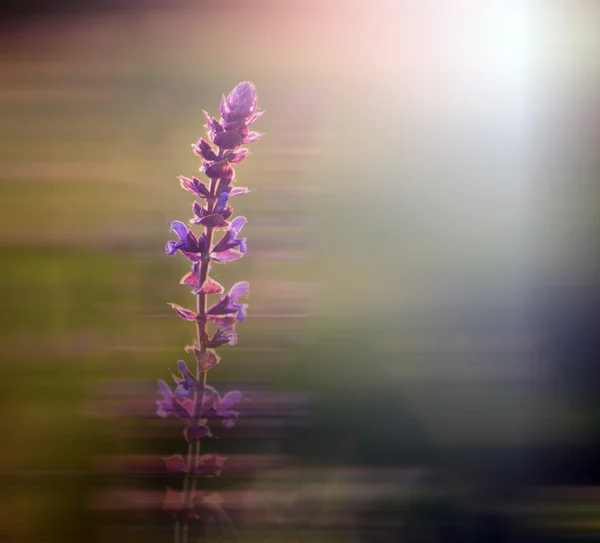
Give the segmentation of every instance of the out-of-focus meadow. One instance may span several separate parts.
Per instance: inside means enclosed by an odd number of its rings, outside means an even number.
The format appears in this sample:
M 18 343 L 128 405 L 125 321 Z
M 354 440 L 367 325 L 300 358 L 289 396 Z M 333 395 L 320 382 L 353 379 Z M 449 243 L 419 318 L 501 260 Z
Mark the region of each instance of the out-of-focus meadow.
M 160 509 L 162 488 L 181 484 L 162 475 L 158 456 L 185 452 L 178 424 L 155 418 L 156 379 L 168 379 L 194 328 L 175 317 L 166 302 L 191 305 L 189 291 L 177 283 L 188 267 L 184 259 L 163 254 L 171 221 L 190 219 L 192 198 L 178 187 L 177 175 L 194 175 L 201 164 L 189 146 L 205 133 L 202 108 L 216 115 L 221 94 L 245 78 L 256 82 L 260 106 L 268 110 L 256 129 L 267 134 L 251 148 L 254 154 L 237 168 L 238 182 L 254 191 L 233 201 L 236 213 L 247 216 L 248 255 L 237 263 L 217 268 L 216 278 L 226 286 L 243 279 L 251 282 L 249 318 L 239 327 L 239 346 L 224 349 L 222 363 L 210 372 L 210 383 L 246 390 L 256 403 L 213 448 L 231 455 L 233 468 L 207 487 L 219 490 L 248 537 L 273 541 L 381 540 L 386 531 L 402 534 L 402 541 L 454 541 L 430 526 L 467 525 L 473 539 L 476 507 L 510 520 L 516 533 L 568 541 L 599 530 L 598 470 L 597 337 L 598 131 L 598 10 L 593 3 L 559 3 L 547 10 L 534 2 L 413 3 L 378 0 L 367 4 L 328 2 L 178 2 L 170 8 L 134 4 L 5 18 L 0 39 L 0 231 L 1 255 L 0 542 L 163 541 L 170 537 L 171 521 Z M 464 508 L 447 522 L 441 513 L 411 509 L 431 493 L 449 492 Z

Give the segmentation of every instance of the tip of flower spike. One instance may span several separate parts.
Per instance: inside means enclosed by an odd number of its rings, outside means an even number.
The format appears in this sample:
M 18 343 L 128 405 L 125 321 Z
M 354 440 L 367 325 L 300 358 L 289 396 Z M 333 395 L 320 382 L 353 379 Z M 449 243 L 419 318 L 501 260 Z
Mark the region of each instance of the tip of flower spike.
M 238 84 L 229 94 L 226 98 L 223 108 L 226 115 L 224 117 L 226 121 L 250 118 L 256 111 L 258 103 L 258 95 L 254 83 L 249 81 L 243 81 Z

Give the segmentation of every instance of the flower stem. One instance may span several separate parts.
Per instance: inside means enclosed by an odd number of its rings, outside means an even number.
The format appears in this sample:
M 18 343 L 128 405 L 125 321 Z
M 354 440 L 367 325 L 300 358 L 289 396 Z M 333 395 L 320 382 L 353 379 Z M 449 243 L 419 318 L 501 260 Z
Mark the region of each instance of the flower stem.
M 194 445 L 188 443 L 187 464 L 188 471 L 184 483 L 184 493 L 187 511 L 191 511 L 193 504 L 193 498 L 196 487 L 196 480 L 195 467 L 199 459 L 201 446 L 199 438 Z M 200 352 L 206 352 L 207 348 L 205 339 L 207 334 L 207 321 L 206 317 L 207 303 L 207 294 L 200 292 L 197 296 L 197 339 Z M 209 256 L 212 244 L 214 227 L 206 227 L 207 247 L 207 254 L 202 255 L 201 263 L 198 272 L 198 286 L 202 287 L 208 276 Z M 201 373 L 200 412 L 203 409 L 207 382 L 207 370 L 200 367 L 200 362 L 198 359 L 196 369 L 196 374 L 199 381 Z M 210 186 L 210 195 L 207 199 L 207 210 L 210 215 L 214 209 L 216 198 L 217 179 L 211 179 Z M 182 543 L 188 543 L 188 533 L 189 519 L 185 517 L 182 528 Z M 198 391 L 195 389 L 193 399 L 193 414 L 198 415 Z M 197 417 L 192 423 L 198 424 L 201 417 Z M 220 161 L 222 153 L 218 153 Z

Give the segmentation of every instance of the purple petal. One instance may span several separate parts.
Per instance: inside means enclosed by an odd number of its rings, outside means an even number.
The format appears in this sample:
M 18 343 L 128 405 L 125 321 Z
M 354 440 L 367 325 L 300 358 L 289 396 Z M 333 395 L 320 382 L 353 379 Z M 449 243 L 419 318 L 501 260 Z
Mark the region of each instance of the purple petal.
M 157 402 L 157 406 L 156 415 L 161 418 L 165 418 L 164 419 L 168 418 L 171 413 L 171 410 L 164 405 L 164 402 Z
M 181 360 L 180 359 L 177 363 L 177 365 L 178 369 L 184 378 L 188 378 L 192 375 L 191 374 L 189 370 L 185 361 Z
M 205 167 L 204 172 L 208 177 L 213 179 L 220 178 L 230 179 L 233 178 L 234 171 L 227 161 L 223 160 L 223 161 L 212 163 Z
M 244 398 L 243 394 L 239 391 L 235 390 L 236 391 L 231 391 L 225 394 L 220 403 L 220 408 L 227 409 L 239 402 Z
M 240 163 L 252 153 L 244 148 L 243 148 L 236 151 L 232 151 L 226 154 L 225 157 L 226 160 L 231 163 Z
M 226 263 L 233 262 L 243 257 L 245 253 L 237 249 L 233 248 L 231 249 L 227 249 L 223 251 L 215 252 L 211 253 L 211 257 L 214 261 L 222 263 Z
M 187 408 L 178 401 L 173 401 L 173 414 L 178 418 L 183 421 L 187 421 L 191 420 L 190 414 Z
M 163 395 L 165 399 L 172 399 L 174 396 L 169 386 L 165 381 L 161 380 L 159 380 L 157 384 L 158 384 L 159 393 Z
M 216 154 L 208 142 L 202 138 L 196 144 L 192 144 L 192 148 L 197 155 L 200 156 L 206 160 L 213 161 L 217 161 L 217 156 Z
M 208 250 L 208 240 L 207 236 L 203 233 L 197 241 L 197 245 L 198 251 L 199 252 L 203 254 Z
M 266 111 L 267 110 L 263 110 L 259 112 L 255 112 L 247 121 L 247 125 L 250 125 L 256 122 Z
M 213 118 L 209 115 L 207 111 L 203 110 L 202 110 L 205 116 L 206 121 L 206 125 L 209 130 L 210 131 L 214 130 L 213 122 Z
M 254 83 L 247 81 L 245 81 L 238 84 L 228 95 L 226 101 L 226 105 L 231 114 L 228 116 L 237 119 L 244 119 L 253 115 L 257 108 L 258 98 Z
M 176 253 L 178 249 L 182 248 L 185 244 L 183 242 L 169 241 L 165 243 L 165 250 L 166 254 L 172 256 Z
M 237 283 L 230 289 L 229 294 L 230 299 L 235 303 L 242 296 L 248 292 L 249 288 L 249 284 L 247 281 L 243 281 Z
M 248 135 L 242 140 L 242 144 L 245 144 L 254 142 L 260 139 L 263 135 L 262 133 L 252 131 L 248 133 Z
M 232 232 L 233 237 L 236 237 L 247 222 L 247 218 L 243 216 L 239 216 L 234 219 L 231 222 L 229 230 Z
M 199 261 L 201 257 L 198 253 L 192 253 L 187 251 L 181 250 L 180 250 L 183 255 L 190 260 L 190 261 L 195 262 Z
M 213 214 L 205 216 L 201 219 L 194 220 L 195 223 L 204 225 L 205 226 L 213 228 L 222 228 L 228 224 L 221 214 Z
M 199 202 L 195 201 L 193 204 L 192 208 L 193 212 L 197 217 L 201 218 L 205 216 L 207 212 L 206 210 Z
M 247 126 L 245 120 L 238 120 L 234 121 L 227 122 L 224 126 L 225 131 L 233 131 L 237 132 L 240 136 L 245 137 L 249 131 Z
M 213 323 L 220 328 L 227 328 L 233 326 L 238 321 L 234 315 L 209 315 L 209 320 Z
M 174 231 L 178 236 L 183 243 L 187 240 L 189 230 L 185 224 L 179 221 L 174 221 L 171 225 L 171 231 Z
M 227 205 L 229 196 L 228 193 L 224 192 L 219 195 L 219 196 L 216 204 L 214 209 L 214 213 L 222 213 Z
M 247 310 L 248 304 L 241 304 L 237 315 L 237 319 L 240 323 L 241 322 L 247 317 Z
M 198 288 L 198 282 L 199 264 L 198 262 L 194 262 L 191 267 L 191 271 L 182 277 L 179 284 L 182 284 Z
M 213 140 L 215 145 L 216 145 L 221 149 L 235 149 L 241 145 L 242 138 L 237 131 L 231 130 L 226 130 L 215 135 Z
M 229 111 L 229 107 L 228 109 L 226 98 L 224 94 L 223 93 L 222 98 L 220 104 L 220 108 L 221 117 L 226 118 L 227 118 Z
M 210 340 L 208 346 L 212 348 L 217 348 L 224 345 L 235 345 L 237 342 L 237 335 L 232 327 L 231 329 L 218 330 L 213 336 Z
M 209 191 L 205 184 L 195 177 L 191 179 L 184 176 L 179 176 L 181 187 L 190 192 L 196 195 L 201 197 L 205 197 L 209 195 Z
M 234 187 L 228 193 L 230 197 L 245 194 L 249 192 L 249 189 L 246 187 Z

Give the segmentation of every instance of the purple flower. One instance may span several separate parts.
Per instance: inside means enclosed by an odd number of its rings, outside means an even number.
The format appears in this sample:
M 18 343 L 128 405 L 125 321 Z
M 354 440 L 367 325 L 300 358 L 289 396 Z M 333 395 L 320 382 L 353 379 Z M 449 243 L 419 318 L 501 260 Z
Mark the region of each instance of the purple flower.
M 248 193 L 248 187 L 232 187 L 235 177 L 234 167 L 251 154 L 243 145 L 257 140 L 263 135 L 248 128 L 261 117 L 264 111 L 257 111 L 258 97 L 253 83 L 245 81 L 236 86 L 227 96 L 223 95 L 220 105 L 220 119 L 215 118 L 204 111 L 208 137 L 200 139 L 191 146 L 195 154 L 202 158 L 201 172 L 210 180 L 204 183 L 195 177 L 180 177 L 181 187 L 198 198 L 192 205 L 194 216 L 188 223 L 202 227 L 205 232 L 195 235 L 190 228 L 180 221 L 174 221 L 170 228 L 179 237 L 164 244 L 168 256 L 180 252 L 191 261 L 191 270 L 181 278 L 180 283 L 193 288 L 192 293 L 198 296 L 194 311 L 173 303 L 169 304 L 180 318 L 195 323 L 196 337 L 191 345 L 185 347 L 185 351 L 194 355 L 196 363 L 194 375 L 183 360 L 177 361 L 177 371 L 172 374 L 175 385 L 174 390 L 164 381 L 157 382 L 161 397 L 156 402 L 158 416 L 165 418 L 173 415 L 185 422 L 184 436 L 190 445 L 187 456 L 175 455 L 164 458 L 168 472 L 185 474 L 184 493 L 167 490 L 163 507 L 178 520 L 175 539 L 186 533 L 190 521 L 200 517 L 196 507 L 199 495 L 194 492 L 195 484 L 192 479 L 198 475 L 209 476 L 221 475 L 225 458 L 212 454 L 199 455 L 200 448 L 192 446 L 199 440 L 212 437 L 211 426 L 220 421 L 227 429 L 234 425 L 239 415 L 234 407 L 245 399 L 240 391 L 230 391 L 222 397 L 217 391 L 206 384 L 207 372 L 222 360 L 216 350 L 220 346 L 237 344 L 236 323 L 245 319 L 248 305 L 240 302 L 240 298 L 249 291 L 249 282 L 238 282 L 224 295 L 222 286 L 210 277 L 212 260 L 221 263 L 231 262 L 240 258 L 247 252 L 246 238 L 238 237 L 247 221 L 245 217 L 237 217 L 229 222 L 234 210 L 229 204 L 231 197 Z M 209 304 L 210 294 L 223 294 L 217 303 Z M 227 228 L 217 242 L 214 238 L 217 228 Z M 216 331 L 211 335 L 211 326 L 216 325 Z
M 196 144 L 192 144 L 192 147 L 195 153 L 203 158 L 208 161 L 217 161 L 218 157 L 208 142 L 202 138 Z
M 220 149 L 225 149 L 229 150 L 238 148 L 242 144 L 243 138 L 237 131 L 233 130 L 226 130 L 223 132 L 217 133 L 213 141 Z
M 234 219 L 230 224 L 228 229 L 218 243 L 213 248 L 210 256 L 217 262 L 232 262 L 242 257 L 247 252 L 246 238 L 237 238 L 237 236 L 247 221 L 246 217 L 240 216 Z
M 193 294 L 209 294 L 214 293 L 221 294 L 224 290 L 223 286 L 208 275 L 203 285 L 199 285 L 199 262 L 193 262 L 192 264 L 191 271 L 182 277 L 179 284 L 182 284 L 194 287 Z M 211 269 L 209 265 L 208 269 L 208 273 L 210 273 Z
M 163 400 L 156 400 L 157 410 L 157 415 L 162 418 L 167 418 L 171 414 L 173 409 L 173 405 L 175 398 L 169 386 L 163 381 L 159 379 L 158 383 L 159 393 L 163 395 Z
M 171 256 L 175 254 L 178 250 L 188 258 L 193 261 L 201 259 L 201 254 L 207 250 L 207 239 L 204 234 L 198 239 L 186 226 L 185 224 L 179 221 L 174 221 L 171 226 L 171 231 L 174 231 L 180 239 L 179 241 L 168 241 L 165 246 L 166 253 Z
M 237 344 L 237 335 L 235 331 L 235 327 L 231 325 L 229 326 L 224 326 L 223 328 L 219 328 L 210 340 L 208 346 L 212 348 L 217 348 L 224 345 L 228 345 L 232 346 Z
M 219 133 L 223 131 L 224 129 L 221 123 L 215 118 L 210 116 L 207 112 L 203 110 L 206 120 L 206 125 L 208 129 L 208 134 L 211 140 L 214 140 L 215 136 Z
M 224 192 L 228 193 L 229 197 L 245 194 L 249 192 L 249 189 L 246 187 L 238 187 L 240 186 L 233 187 L 230 180 L 225 179 L 220 181 L 216 193 L 217 197 Z
M 256 110 L 258 102 L 258 96 L 254 84 L 247 81 L 240 83 L 231 91 L 227 97 L 223 96 L 220 107 L 221 116 L 226 122 L 230 122 L 242 120 L 250 119 Z
M 238 299 L 249 291 L 249 283 L 245 281 L 236 283 L 229 292 L 207 311 L 207 315 L 212 316 L 231 316 L 235 315 L 237 321 L 243 321 L 246 316 L 246 312 L 247 304 L 241 304 L 237 303 Z
M 229 428 L 233 427 L 236 421 L 239 416 L 239 412 L 233 411 L 233 407 L 246 399 L 240 391 L 230 391 L 221 397 L 217 391 L 212 387 L 206 386 L 209 395 L 204 407 L 203 418 L 221 420 L 224 427 Z
M 227 205 L 228 196 L 225 192 L 225 198 L 220 198 L 214 211 L 211 214 L 206 207 L 201 206 L 198 202 L 194 202 L 192 209 L 196 217 L 188 221 L 192 224 L 198 224 L 214 228 L 217 228 L 227 226 L 227 221 L 225 220 L 232 215 L 233 209 Z
M 247 149 L 243 148 L 225 153 L 224 157 L 228 162 L 233 163 L 239 163 L 243 161 L 247 157 L 251 154 Z
M 213 211 L 215 213 L 223 213 L 227 207 L 228 200 L 229 196 L 228 193 L 224 192 L 219 195 Z
M 164 381 L 160 380 L 158 382 L 159 393 L 162 394 L 163 398 L 156 401 L 157 410 L 156 412 L 159 417 L 166 418 L 172 414 L 185 421 L 190 421 L 190 415 L 187 409 L 176 400 L 175 396 L 168 385 Z
M 234 170 L 226 160 L 222 160 L 218 162 L 205 162 L 203 167 L 203 171 L 208 178 L 215 179 L 219 178 L 224 179 L 232 179 L 234 176 Z
M 177 386 L 175 390 L 175 396 L 182 398 L 189 398 L 199 385 L 198 379 L 195 378 L 190 372 L 184 360 L 178 360 L 177 365 L 180 376 L 173 374 L 173 378 Z
M 179 176 L 181 187 L 197 196 L 204 198 L 210 197 L 210 192 L 205 184 L 195 177 L 193 177 L 190 179 L 184 176 Z

